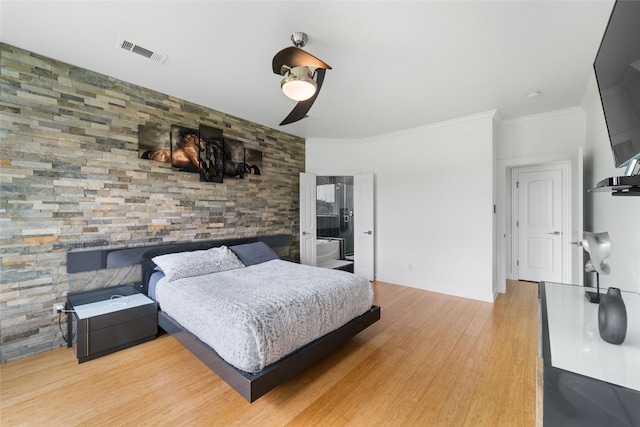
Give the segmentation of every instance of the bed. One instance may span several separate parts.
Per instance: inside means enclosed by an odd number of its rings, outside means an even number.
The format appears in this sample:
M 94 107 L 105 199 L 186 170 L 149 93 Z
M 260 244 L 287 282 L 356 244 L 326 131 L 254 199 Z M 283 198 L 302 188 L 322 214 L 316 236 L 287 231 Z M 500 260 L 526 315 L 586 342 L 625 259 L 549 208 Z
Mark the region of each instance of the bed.
M 143 280 L 139 288 L 159 302 L 158 325 L 173 336 L 249 402 L 254 401 L 283 382 L 299 373 L 381 318 L 380 308 L 371 304 L 373 296 L 370 283 L 365 279 L 343 271 L 323 269 L 297 264 L 281 259 L 265 242 L 275 243 L 282 240 L 258 238 L 176 245 L 164 245 L 127 252 L 102 254 L 102 259 L 141 263 Z M 214 325 L 224 326 L 215 330 Z

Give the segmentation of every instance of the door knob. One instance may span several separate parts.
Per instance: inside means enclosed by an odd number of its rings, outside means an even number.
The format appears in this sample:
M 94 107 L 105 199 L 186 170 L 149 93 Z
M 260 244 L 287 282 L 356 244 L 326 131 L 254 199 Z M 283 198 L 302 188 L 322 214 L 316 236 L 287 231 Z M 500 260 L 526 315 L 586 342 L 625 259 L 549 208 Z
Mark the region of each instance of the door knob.
M 372 233 L 372 232 L 370 229 L 369 231 L 363 232 L 363 234 L 367 234 L 371 235 Z
M 561 235 L 561 232 L 559 231 L 553 231 L 555 232 L 548 233 L 546 234 L 555 235 Z
M 303 237 L 305 235 L 307 235 L 310 234 L 305 231 L 303 231 L 302 233 Z

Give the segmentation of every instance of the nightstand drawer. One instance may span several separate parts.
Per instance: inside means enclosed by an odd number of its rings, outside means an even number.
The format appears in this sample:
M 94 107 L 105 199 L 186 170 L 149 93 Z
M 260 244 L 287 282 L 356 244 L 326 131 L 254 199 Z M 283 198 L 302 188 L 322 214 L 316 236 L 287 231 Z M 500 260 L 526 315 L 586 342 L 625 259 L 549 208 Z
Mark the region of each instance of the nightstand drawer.
M 138 318 L 129 322 L 121 323 L 111 326 L 99 329 L 91 329 L 88 334 L 87 351 L 87 355 L 90 354 L 98 353 L 152 336 L 155 336 L 157 332 L 157 311 L 153 315 L 144 317 Z
M 105 314 L 93 317 L 87 319 L 89 332 L 120 324 L 131 322 L 144 317 L 157 315 L 157 308 L 155 303 L 151 303 L 133 308 Z

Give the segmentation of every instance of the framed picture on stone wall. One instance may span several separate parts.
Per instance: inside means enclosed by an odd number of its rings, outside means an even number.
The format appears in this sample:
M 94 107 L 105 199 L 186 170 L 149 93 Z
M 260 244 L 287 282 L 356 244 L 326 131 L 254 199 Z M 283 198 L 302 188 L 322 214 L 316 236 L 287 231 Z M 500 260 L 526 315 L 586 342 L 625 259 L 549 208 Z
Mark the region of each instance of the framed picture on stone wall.
M 224 176 L 224 144 L 223 131 L 219 129 L 203 125 L 199 125 L 199 130 L 200 138 L 205 147 L 200 153 L 200 180 L 206 182 L 222 183 Z
M 180 125 L 172 125 L 168 128 L 157 125 L 139 125 L 139 157 L 170 164 L 174 170 L 200 174 L 200 181 L 207 182 L 222 183 L 225 176 L 243 179 L 248 174 L 263 175 L 263 151 L 244 147 L 244 142 L 224 137 L 223 130 L 204 125 L 200 125 L 197 130 Z
M 186 172 L 199 173 L 200 167 L 200 151 L 205 149 L 203 142 L 200 138 L 198 130 L 192 129 L 178 125 L 172 125 L 170 134 L 171 140 L 171 164 L 174 169 Z
M 138 158 L 148 159 L 165 163 L 171 163 L 171 149 L 170 128 L 157 125 L 138 125 Z
M 258 150 L 254 149 L 245 148 L 245 154 L 244 152 L 245 161 L 247 169 L 247 173 L 258 175 L 262 175 L 262 164 L 263 152 Z
M 243 142 L 224 137 L 224 175 L 228 177 L 235 177 L 243 180 L 247 170 L 244 156 L 245 152 Z

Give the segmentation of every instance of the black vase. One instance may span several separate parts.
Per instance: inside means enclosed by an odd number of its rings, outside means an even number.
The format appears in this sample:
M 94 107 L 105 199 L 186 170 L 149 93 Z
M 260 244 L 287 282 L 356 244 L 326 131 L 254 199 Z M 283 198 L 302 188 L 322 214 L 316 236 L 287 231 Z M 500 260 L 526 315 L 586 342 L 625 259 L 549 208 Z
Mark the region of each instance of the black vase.
M 625 340 L 627 327 L 627 314 L 625 305 L 621 295 L 620 289 L 616 288 L 609 288 L 607 294 L 601 296 L 598 312 L 598 317 L 599 333 L 603 340 L 612 344 L 621 344 Z

